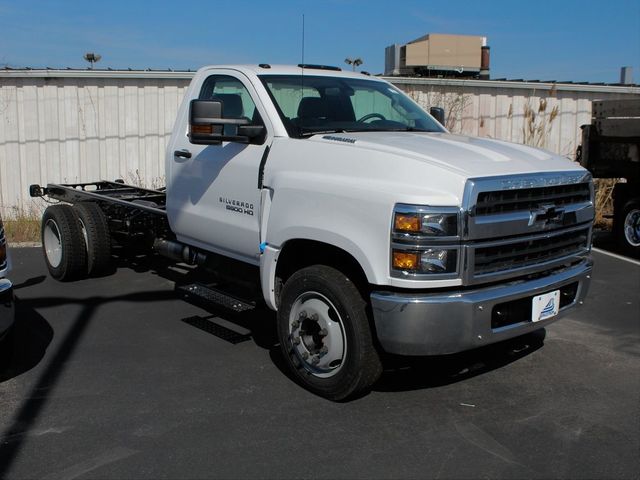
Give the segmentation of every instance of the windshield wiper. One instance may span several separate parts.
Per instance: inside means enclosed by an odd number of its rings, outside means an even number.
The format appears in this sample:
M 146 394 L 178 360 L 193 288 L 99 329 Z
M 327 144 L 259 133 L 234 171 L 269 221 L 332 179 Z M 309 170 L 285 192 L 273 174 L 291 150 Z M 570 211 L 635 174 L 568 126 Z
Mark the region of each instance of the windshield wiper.
M 378 132 L 438 132 L 435 130 L 429 130 L 412 127 L 406 126 L 408 127 L 396 128 L 379 128 L 381 127 L 349 129 L 351 128 L 342 128 L 319 130 L 299 129 L 300 133 L 299 134 L 301 138 L 307 138 L 316 135 L 322 135 L 340 133 Z
M 347 131 L 343 129 L 337 129 L 315 130 L 308 130 L 306 131 L 302 129 L 300 129 L 300 135 L 303 139 L 304 138 L 310 137 L 316 135 L 330 134 L 339 133 L 346 133 Z
M 385 128 L 375 127 L 373 128 L 347 129 L 343 130 L 344 133 L 369 132 L 435 132 L 435 130 L 420 129 L 413 127 L 391 128 Z
M 410 132 L 435 132 L 435 130 L 431 130 L 423 129 L 412 127 L 406 126 L 408 127 L 389 129 L 388 131 Z

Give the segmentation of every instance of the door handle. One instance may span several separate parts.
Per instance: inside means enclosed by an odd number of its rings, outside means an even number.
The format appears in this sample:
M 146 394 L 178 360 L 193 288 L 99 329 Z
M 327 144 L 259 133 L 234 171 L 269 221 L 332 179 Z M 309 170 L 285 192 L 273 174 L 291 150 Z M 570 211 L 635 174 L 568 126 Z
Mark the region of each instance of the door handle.
M 174 155 L 175 157 L 184 158 L 188 159 L 192 157 L 192 155 L 190 151 L 185 149 L 181 149 L 183 150 L 178 150 L 174 151 Z

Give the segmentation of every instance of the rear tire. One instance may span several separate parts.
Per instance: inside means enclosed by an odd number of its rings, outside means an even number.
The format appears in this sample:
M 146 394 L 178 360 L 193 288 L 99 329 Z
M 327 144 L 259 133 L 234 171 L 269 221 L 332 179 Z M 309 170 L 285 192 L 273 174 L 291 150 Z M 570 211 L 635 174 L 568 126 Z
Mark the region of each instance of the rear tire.
M 111 249 L 111 238 L 106 216 L 100 207 L 95 202 L 81 202 L 74 205 L 74 209 L 79 221 L 86 246 L 87 254 L 87 274 L 90 276 L 100 275 L 108 272 L 112 264 Z
M 617 222 L 617 234 L 618 242 L 625 252 L 631 255 L 638 255 L 640 252 L 640 200 L 634 199 L 624 204 L 619 218 Z
M 71 205 L 59 204 L 47 207 L 42 218 L 41 238 L 46 265 L 52 277 L 60 281 L 70 281 L 85 277 L 87 269 L 87 257 L 85 243 L 79 222 Z
M 367 311 L 367 303 L 351 280 L 338 270 L 322 265 L 315 265 L 296 272 L 287 280 L 282 289 L 278 314 L 278 336 L 286 364 L 297 382 L 317 395 L 336 401 L 340 401 L 367 391 L 378 379 L 382 372 L 382 366 L 373 342 Z

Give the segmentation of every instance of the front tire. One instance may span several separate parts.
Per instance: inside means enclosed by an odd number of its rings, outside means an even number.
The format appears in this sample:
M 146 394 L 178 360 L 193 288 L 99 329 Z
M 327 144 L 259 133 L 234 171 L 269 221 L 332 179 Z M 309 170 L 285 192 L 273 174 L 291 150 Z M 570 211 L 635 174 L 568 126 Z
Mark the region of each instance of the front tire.
M 52 277 L 61 281 L 70 281 L 85 277 L 87 270 L 87 257 L 85 243 L 81 229 L 73 208 L 65 203 L 47 207 L 43 215 L 41 232 L 43 249 L 46 265 Z
M 315 265 L 296 272 L 287 280 L 282 289 L 278 314 L 278 336 L 286 364 L 297 382 L 312 392 L 329 399 L 339 401 L 366 391 L 376 382 L 382 371 L 382 366 L 373 342 L 367 311 L 367 303 L 349 278 L 334 268 L 322 265 Z

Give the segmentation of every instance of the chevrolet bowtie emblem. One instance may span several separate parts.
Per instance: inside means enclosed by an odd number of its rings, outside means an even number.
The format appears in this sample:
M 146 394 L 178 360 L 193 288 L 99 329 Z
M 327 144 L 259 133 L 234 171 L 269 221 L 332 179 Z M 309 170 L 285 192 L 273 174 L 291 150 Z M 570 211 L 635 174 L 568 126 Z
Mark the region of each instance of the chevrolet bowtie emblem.
M 564 217 L 564 209 L 557 208 L 554 204 L 540 204 L 536 210 L 531 210 L 528 225 L 531 226 L 539 222 L 544 222 L 544 225 L 555 224 L 561 224 Z

